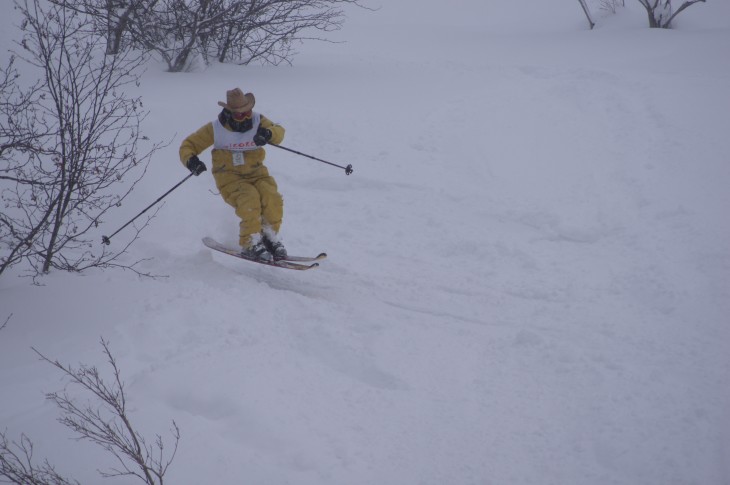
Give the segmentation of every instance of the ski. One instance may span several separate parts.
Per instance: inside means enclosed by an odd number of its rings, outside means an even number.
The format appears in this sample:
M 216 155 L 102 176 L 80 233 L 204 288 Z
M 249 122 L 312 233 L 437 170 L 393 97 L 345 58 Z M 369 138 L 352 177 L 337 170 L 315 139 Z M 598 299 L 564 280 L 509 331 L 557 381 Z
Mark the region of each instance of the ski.
M 312 269 L 320 266 L 316 261 L 324 258 L 323 253 L 314 258 L 298 257 L 297 261 L 308 262 L 312 262 L 312 264 L 301 264 L 290 260 L 268 261 L 245 257 L 240 252 L 240 248 L 232 248 L 224 245 L 209 237 L 204 237 L 202 241 L 209 248 L 240 259 L 264 265 L 300 271 Z
M 295 262 L 314 262 L 323 260 L 327 258 L 327 254 L 323 252 L 318 255 L 313 257 L 299 256 L 288 256 L 282 260 L 284 261 Z

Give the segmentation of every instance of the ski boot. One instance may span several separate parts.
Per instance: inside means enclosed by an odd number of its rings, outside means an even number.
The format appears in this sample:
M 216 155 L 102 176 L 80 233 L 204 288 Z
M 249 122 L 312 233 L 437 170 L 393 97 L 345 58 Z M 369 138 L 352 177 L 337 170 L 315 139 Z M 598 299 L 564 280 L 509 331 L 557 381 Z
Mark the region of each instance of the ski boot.
M 283 244 L 278 237 L 277 234 L 272 231 L 264 231 L 262 237 L 263 243 L 268 251 L 273 257 L 273 261 L 279 261 L 287 259 L 287 251 Z
M 241 256 L 247 259 L 252 259 L 266 262 L 270 262 L 274 259 L 271 252 L 267 248 L 265 241 L 260 234 L 255 234 L 250 237 L 249 247 L 242 247 Z

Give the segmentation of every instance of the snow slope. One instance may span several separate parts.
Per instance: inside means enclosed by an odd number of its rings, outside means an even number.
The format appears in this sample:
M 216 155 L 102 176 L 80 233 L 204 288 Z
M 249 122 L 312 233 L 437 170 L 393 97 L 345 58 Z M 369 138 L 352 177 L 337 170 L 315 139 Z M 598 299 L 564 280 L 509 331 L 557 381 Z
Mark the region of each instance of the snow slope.
M 38 287 L 12 275 L 0 278 L 0 320 L 13 313 L 0 338 L 0 427 L 12 438 L 26 432 L 36 443 L 36 453 L 83 483 L 102 483 L 96 471 L 114 463 L 88 443 L 73 441 L 43 393 L 63 389 L 65 380 L 29 348 L 71 364 L 94 364 L 107 371 L 98 339 L 108 339 L 121 368 L 134 422 L 152 438 L 177 422 L 183 438 L 167 479 L 174 484 L 526 484 L 727 485 L 730 481 L 730 221 L 726 213 L 730 203 L 730 4 L 717 0 L 689 8 L 671 31 L 647 30 L 643 11 L 633 5 L 588 31 L 577 1 L 546 7 L 542 0 L 459 0 L 446 10 L 443 2 L 402 0 L 372 12 L 354 10 L 344 30 L 332 37 L 346 44 L 306 44 L 292 68 L 216 66 L 203 72 L 172 75 L 151 66 L 143 82 L 148 136 L 172 143 L 157 155 L 139 191 L 98 233 L 107 235 L 187 174 L 176 158 L 181 139 L 217 114 L 217 104 L 234 85 L 256 93 L 259 110 L 287 128 L 286 146 L 355 168 L 354 175 L 269 147 L 267 163 L 285 197 L 284 239 L 291 253 L 329 252 L 330 258 L 315 271 L 297 273 L 245 263 L 205 249 L 199 239 L 206 234 L 234 244 L 238 219 L 216 194 L 209 172 L 188 182 L 171 195 L 128 258 L 152 258 L 142 268 L 166 277 L 142 280 L 130 273 L 49 274 Z

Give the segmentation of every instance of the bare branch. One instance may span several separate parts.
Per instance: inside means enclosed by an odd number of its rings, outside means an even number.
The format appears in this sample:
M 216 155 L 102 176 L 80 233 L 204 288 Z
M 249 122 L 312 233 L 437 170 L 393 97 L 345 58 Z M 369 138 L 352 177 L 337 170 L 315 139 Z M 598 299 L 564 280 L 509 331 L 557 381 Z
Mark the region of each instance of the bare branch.
M 93 395 L 98 406 L 89 403 L 80 405 L 66 392 L 46 394 L 47 399 L 54 403 L 61 411 L 62 415 L 58 421 L 73 431 L 82 439 L 86 439 L 98 445 L 115 457 L 118 467 L 101 472 L 102 476 L 134 476 L 149 485 L 163 485 L 164 476 L 176 454 L 180 437 L 179 429 L 174 421 L 172 432 L 174 446 L 169 458 L 166 458 L 164 443 L 161 436 L 157 435 L 154 444 L 148 444 L 144 437 L 136 430 L 128 413 L 124 385 L 118 365 L 110 350 L 108 342 L 102 338 L 100 341 L 113 377 L 110 383 L 106 382 L 96 367 L 81 365 L 77 368 L 64 365 L 56 360 L 51 360 L 35 349 L 40 358 L 60 370 L 69 378 L 71 383 L 81 387 Z
M 590 11 L 586 2 L 586 0 L 578 0 L 580 4 L 589 23 L 589 25 L 591 30 L 594 28 L 595 24 L 591 16 Z
M 671 26 L 672 22 L 677 15 L 690 6 L 696 3 L 697 3 L 701 2 L 705 4 L 706 0 L 687 0 L 675 11 L 668 20 L 667 23 L 668 26 Z
M 4 433 L 0 431 L 0 477 L 4 483 L 8 483 L 20 485 L 79 485 L 79 482 L 65 478 L 56 472 L 53 466 L 46 461 L 41 465 L 34 465 L 33 460 L 33 443 L 27 436 L 21 435 L 20 442 L 10 442 Z

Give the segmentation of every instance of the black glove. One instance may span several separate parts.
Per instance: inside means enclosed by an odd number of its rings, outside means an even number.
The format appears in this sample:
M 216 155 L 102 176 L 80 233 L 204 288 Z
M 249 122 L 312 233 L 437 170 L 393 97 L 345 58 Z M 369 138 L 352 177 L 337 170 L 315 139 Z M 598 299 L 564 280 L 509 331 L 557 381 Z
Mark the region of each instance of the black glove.
M 254 143 L 258 146 L 262 146 L 267 144 L 270 140 L 272 136 L 272 132 L 268 129 L 261 126 L 259 127 L 256 134 L 253 139 Z
M 188 159 L 186 166 L 190 171 L 192 173 L 196 176 L 200 175 L 203 172 L 207 170 L 206 165 L 195 155 Z

